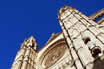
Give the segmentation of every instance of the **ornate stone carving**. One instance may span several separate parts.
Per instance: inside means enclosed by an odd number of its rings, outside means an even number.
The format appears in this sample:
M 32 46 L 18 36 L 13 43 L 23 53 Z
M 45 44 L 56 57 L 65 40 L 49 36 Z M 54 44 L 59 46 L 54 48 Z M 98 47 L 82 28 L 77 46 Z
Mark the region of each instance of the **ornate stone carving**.
M 42 67 L 43 65 L 46 69 L 47 68 L 51 66 L 57 62 L 64 54 L 66 50 L 65 42 L 64 44 L 62 43 L 60 44 L 59 44 L 54 47 L 48 51 L 45 55 L 44 59 L 42 63 Z

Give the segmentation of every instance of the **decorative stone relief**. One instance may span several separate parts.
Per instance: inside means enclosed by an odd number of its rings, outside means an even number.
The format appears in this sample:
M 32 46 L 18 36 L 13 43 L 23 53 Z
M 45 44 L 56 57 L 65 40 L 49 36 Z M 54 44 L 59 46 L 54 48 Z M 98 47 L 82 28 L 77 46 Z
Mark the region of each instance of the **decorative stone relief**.
M 51 66 L 57 62 L 64 54 L 66 50 L 66 48 L 65 44 L 60 44 L 56 46 L 47 52 L 45 57 L 44 58 L 43 63 L 42 61 L 42 66 L 44 66 L 46 68 Z

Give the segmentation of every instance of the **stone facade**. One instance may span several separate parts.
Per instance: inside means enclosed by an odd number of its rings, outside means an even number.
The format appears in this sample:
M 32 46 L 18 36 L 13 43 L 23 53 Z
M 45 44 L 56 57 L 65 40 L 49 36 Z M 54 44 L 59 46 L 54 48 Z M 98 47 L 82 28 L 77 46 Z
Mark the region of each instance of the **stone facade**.
M 104 19 L 100 20 L 97 24 L 94 20 L 95 20 L 100 16 L 104 14 L 104 10 L 102 10 L 89 17 L 86 16 L 77 10 L 71 7 L 66 6 L 65 5 L 63 9 L 62 7 L 59 11 L 58 16 L 58 20 L 61 26 L 62 32 L 55 34 L 53 33 L 51 37 L 45 45 L 45 46 L 38 51 L 37 50 L 37 45 L 34 38 L 32 37 L 31 37 L 24 41 L 25 42 L 21 45 L 21 49 L 18 52 L 11 68 L 12 69 L 104 69 L 104 65 L 103 67 L 104 61 Z

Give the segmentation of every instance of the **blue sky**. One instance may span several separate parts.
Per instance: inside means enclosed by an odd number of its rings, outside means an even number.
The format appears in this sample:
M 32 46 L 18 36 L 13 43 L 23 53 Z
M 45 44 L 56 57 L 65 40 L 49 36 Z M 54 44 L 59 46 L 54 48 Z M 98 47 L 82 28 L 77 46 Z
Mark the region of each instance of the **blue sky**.
M 42 47 L 46 42 L 49 38 L 54 31 L 56 33 L 61 31 L 60 26 L 58 23 L 57 18 L 57 13 L 60 7 L 63 7 L 65 5 L 71 6 L 77 9 L 83 13 L 88 16 L 101 9 L 104 7 L 104 0 L 0 0 L 0 50 L 0 68 L 3 69 L 10 69 L 12 63 L 18 50 L 19 50 L 21 44 L 24 40 L 32 35 L 35 37 L 38 44 L 38 49 Z

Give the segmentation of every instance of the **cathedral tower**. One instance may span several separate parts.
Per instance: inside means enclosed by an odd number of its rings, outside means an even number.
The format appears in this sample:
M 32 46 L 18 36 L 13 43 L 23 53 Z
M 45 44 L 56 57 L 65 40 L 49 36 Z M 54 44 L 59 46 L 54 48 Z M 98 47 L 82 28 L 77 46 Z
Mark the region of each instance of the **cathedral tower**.
M 58 20 L 62 30 L 62 32 L 56 34 L 52 34 L 52 35 L 45 45 L 41 49 L 37 51 L 37 45 L 35 39 L 32 37 L 31 37 L 26 40 L 25 40 L 17 54 L 11 69 L 104 69 L 104 33 L 104 18 L 103 18 L 96 23 L 95 20 L 101 16 L 104 15 L 104 9 L 101 10 L 94 14 L 89 17 L 86 16 L 77 10 L 71 7 L 65 6 L 59 10 L 58 15 Z
M 20 49 L 17 54 L 11 69 L 35 69 L 36 68 L 35 64 L 36 65 L 35 61 L 36 57 L 36 49 L 37 45 L 34 38 L 33 37 L 32 35 L 31 37 L 24 41 L 24 43 L 22 44 Z
M 94 13 L 94 15 L 89 17 L 89 18 L 87 17 L 77 10 L 71 7 L 65 6 L 65 7 L 60 9 L 59 13 L 59 17 L 58 19 L 62 29 L 63 33 L 63 34 L 68 45 L 70 51 L 72 55 L 73 61 L 76 63 L 73 66 L 77 69 L 93 69 L 94 67 L 94 65 L 98 59 L 99 58 L 104 57 L 104 52 L 103 54 L 104 50 L 104 27 L 103 25 L 99 25 L 92 20 L 95 20 L 96 19 L 103 14 L 104 14 L 104 10 L 98 11 L 101 13 L 96 13 L 96 16 Z M 104 67 L 103 65 L 101 69 L 103 69 Z M 104 62 L 102 59 L 103 63 L 104 63 Z M 99 63 L 98 66 L 100 65 Z M 99 69 L 98 67 L 97 69 Z M 100 59 L 99 60 L 100 62 Z

